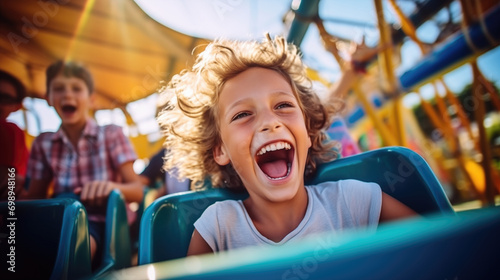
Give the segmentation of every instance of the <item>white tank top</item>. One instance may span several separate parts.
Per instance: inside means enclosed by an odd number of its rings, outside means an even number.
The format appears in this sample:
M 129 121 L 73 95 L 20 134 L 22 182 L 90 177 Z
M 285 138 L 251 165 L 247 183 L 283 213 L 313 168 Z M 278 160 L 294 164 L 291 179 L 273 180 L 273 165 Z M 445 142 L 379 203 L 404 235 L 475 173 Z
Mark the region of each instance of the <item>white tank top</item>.
M 281 245 L 293 240 L 298 240 L 311 234 L 326 232 L 341 232 L 345 230 L 360 229 L 376 230 L 378 224 L 382 200 L 382 194 L 379 185 L 375 183 L 367 183 L 355 180 L 344 180 L 336 182 L 326 182 L 313 186 L 305 186 L 309 197 L 305 216 L 299 225 L 279 242 L 275 242 L 265 237 L 256 229 L 241 200 L 227 200 L 218 202 L 208 207 L 194 225 L 196 229 L 213 250 L 215 252 L 257 245 Z

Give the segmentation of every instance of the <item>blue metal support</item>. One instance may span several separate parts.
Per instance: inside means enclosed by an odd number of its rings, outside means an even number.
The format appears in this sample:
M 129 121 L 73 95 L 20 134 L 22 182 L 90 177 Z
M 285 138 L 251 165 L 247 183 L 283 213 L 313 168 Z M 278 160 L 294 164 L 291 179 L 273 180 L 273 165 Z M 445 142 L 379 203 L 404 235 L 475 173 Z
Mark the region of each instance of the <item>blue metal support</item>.
M 480 23 L 475 23 L 464 31 L 467 33 L 461 32 L 455 36 L 426 56 L 414 67 L 400 76 L 400 82 L 403 90 L 408 91 L 423 84 L 433 77 L 438 76 L 451 70 L 461 65 L 471 58 L 479 55 L 498 46 L 500 42 L 500 5 L 497 5 L 488 12 L 484 17 L 484 21 L 485 31 Z
M 319 15 L 319 0 L 302 0 L 299 6 L 295 11 L 295 17 L 292 23 L 287 39 L 288 42 L 293 43 L 297 46 L 300 46 L 301 43 L 312 19 Z
M 287 39 L 288 42 L 292 42 L 299 47 L 301 43 L 312 19 L 319 16 L 319 4 L 320 0 L 302 0 L 298 8 L 294 11 L 296 16 L 292 23 Z M 452 0 L 428 0 L 423 2 L 417 11 L 409 16 L 410 20 L 415 27 L 419 26 L 429 19 L 444 7 L 452 2 Z M 394 43 L 401 42 L 406 36 L 400 28 L 393 30 L 392 39 Z

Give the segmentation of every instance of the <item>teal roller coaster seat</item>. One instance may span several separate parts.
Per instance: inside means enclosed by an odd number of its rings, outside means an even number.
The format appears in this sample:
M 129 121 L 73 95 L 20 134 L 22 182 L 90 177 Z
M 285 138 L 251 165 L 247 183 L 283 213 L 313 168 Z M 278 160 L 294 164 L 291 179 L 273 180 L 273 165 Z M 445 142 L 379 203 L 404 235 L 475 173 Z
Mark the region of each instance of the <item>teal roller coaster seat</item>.
M 379 184 L 384 192 L 394 197 L 417 212 L 425 215 L 440 212 L 444 214 L 453 214 L 454 211 L 439 181 L 432 170 L 424 159 L 417 153 L 409 149 L 402 147 L 386 147 L 333 161 L 319 166 L 314 178 L 306 183 L 311 184 L 315 184 L 326 181 L 335 181 L 345 179 L 355 179 L 368 182 L 375 182 Z
M 9 209 L 8 201 L 0 203 L 0 246 L 2 269 L 0 273 L 0 279 L 75 279 L 87 277 L 91 275 L 89 240 L 87 220 L 87 214 L 81 203 L 75 200 L 66 198 L 24 201 L 15 201 L 15 208 Z M 12 266 L 15 273 L 6 269 Z
M 307 180 L 305 184 L 315 184 L 326 181 L 334 181 L 348 178 L 379 183 L 383 191 L 404 203 L 422 215 L 428 215 L 436 213 L 455 214 L 452 207 L 435 175 L 423 158 L 411 150 L 401 147 L 388 147 L 344 158 L 320 165 L 313 179 Z M 141 221 L 139 241 L 139 253 L 138 260 L 139 264 L 145 264 L 185 257 L 194 227 L 193 225 L 207 207 L 217 201 L 229 199 L 243 199 L 247 197 L 247 193 L 234 193 L 226 189 L 208 189 L 203 191 L 191 192 L 169 195 L 155 201 L 145 212 Z
M 101 262 L 93 272 L 92 276 L 97 277 L 109 271 L 130 267 L 131 263 L 132 252 L 130 233 L 127 216 L 126 203 L 122 194 L 117 190 L 113 190 L 109 195 L 107 203 L 105 207 L 106 215 L 105 230 L 103 238 L 103 243 L 102 258 Z M 57 198 L 75 199 L 77 201 L 80 197 L 72 193 L 62 193 L 57 196 Z
M 131 240 L 127 216 L 126 203 L 122 194 L 117 190 L 113 190 L 109 195 L 106 207 L 106 217 L 105 232 L 103 240 L 103 255 L 101 265 L 93 272 L 93 276 L 96 277 L 108 271 L 131 267 L 131 259 L 132 255 L 131 250 Z
M 247 197 L 248 193 L 235 193 L 225 189 L 212 188 L 204 191 L 192 192 L 186 192 L 168 195 L 156 200 L 145 211 L 142 217 L 139 236 L 139 248 L 138 263 L 143 264 L 185 257 L 194 228 L 193 224 L 201 215 L 208 206 L 218 201 L 230 199 L 243 199 Z

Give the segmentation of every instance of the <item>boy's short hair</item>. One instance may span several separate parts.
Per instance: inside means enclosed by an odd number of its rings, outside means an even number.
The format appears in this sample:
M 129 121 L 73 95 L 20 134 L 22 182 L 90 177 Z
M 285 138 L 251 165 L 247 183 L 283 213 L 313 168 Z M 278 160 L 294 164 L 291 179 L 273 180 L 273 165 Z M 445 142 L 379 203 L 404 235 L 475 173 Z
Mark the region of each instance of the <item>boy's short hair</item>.
M 14 86 L 16 92 L 16 96 L 15 103 L 21 103 L 24 98 L 26 97 L 27 93 L 26 89 L 23 83 L 17 78 L 11 74 L 2 70 L 0 70 L 0 81 L 5 81 L 9 83 Z
M 252 67 L 260 67 L 270 69 L 278 72 L 289 82 L 297 99 L 304 116 L 309 136 L 313 142 L 309 151 L 306 166 L 306 175 L 310 174 L 315 171 L 316 164 L 332 160 L 339 156 L 333 148 L 335 143 L 328 141 L 324 129 L 330 125 L 330 114 L 334 111 L 333 107 L 325 107 L 312 88 L 312 82 L 306 75 L 305 67 L 295 46 L 287 43 L 283 37 L 277 37 L 273 40 L 268 36 L 264 42 L 250 41 L 245 42 L 225 40 L 217 40 L 209 44 L 203 52 L 198 55 L 195 64 L 191 70 L 184 70 L 179 74 L 174 76 L 168 86 L 161 94 L 169 95 L 170 101 L 168 109 L 162 111 L 158 117 L 158 121 L 166 138 L 165 145 L 171 152 L 167 155 L 164 168 L 168 170 L 177 167 L 179 176 L 189 178 L 198 187 L 210 179 L 213 186 L 224 186 L 234 188 L 244 188 L 241 180 L 231 165 L 219 166 L 213 158 L 213 149 L 221 143 L 217 117 L 220 92 L 226 81 Z
M 80 63 L 69 61 L 58 60 L 49 66 L 46 70 L 46 84 L 47 96 L 50 92 L 50 84 L 54 78 L 60 74 L 64 75 L 66 77 L 75 77 L 83 80 L 89 90 L 89 94 L 92 94 L 94 90 L 94 83 L 92 75 L 88 69 Z

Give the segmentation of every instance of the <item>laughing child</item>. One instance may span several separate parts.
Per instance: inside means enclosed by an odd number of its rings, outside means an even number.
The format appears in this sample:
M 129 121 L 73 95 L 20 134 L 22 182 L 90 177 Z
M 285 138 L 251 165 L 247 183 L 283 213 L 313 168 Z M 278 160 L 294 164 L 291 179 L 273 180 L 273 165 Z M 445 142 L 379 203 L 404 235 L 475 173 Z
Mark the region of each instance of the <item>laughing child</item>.
M 49 105 L 53 106 L 61 120 L 61 126 L 57 132 L 48 132 L 40 134 L 33 143 L 28 166 L 28 175 L 31 179 L 28 191 L 24 198 L 40 199 L 48 196 L 49 185 L 53 182 L 54 188 L 52 195 L 56 196 L 62 193 L 76 193 L 89 212 L 94 214 L 89 214 L 89 228 L 92 259 L 101 245 L 104 229 L 105 214 L 103 210 L 109 194 L 113 189 L 119 189 L 128 202 L 141 202 L 143 194 L 143 189 L 138 176 L 133 169 L 133 165 L 136 155 L 129 141 L 125 136 L 119 126 L 114 125 L 98 126 L 89 114 L 93 97 L 94 83 L 90 72 L 81 65 L 71 62 L 58 61 L 47 68 L 46 73 L 47 97 Z
M 323 131 L 329 126 L 330 116 L 334 110 L 321 102 L 313 90 L 296 47 L 286 43 L 284 38 L 278 37 L 273 40 L 269 36 L 265 42 L 243 42 L 218 40 L 210 44 L 198 57 L 192 70 L 186 70 L 173 78 L 166 92 L 176 92 L 172 97 L 173 108 L 164 111 L 158 119 L 166 135 L 166 145 L 172 151 L 166 159 L 165 169 L 178 168 L 179 176 L 188 178 L 201 185 L 208 176 L 214 186 L 246 189 L 250 197 L 242 201 L 227 200 L 210 205 L 196 222 L 188 253 L 192 255 L 264 244 L 279 245 L 315 233 L 364 227 L 375 228 L 382 221 L 412 216 L 414 212 L 403 204 L 382 192 L 377 184 L 350 180 L 327 182 L 313 186 L 304 186 L 304 177 L 313 174 L 317 165 L 334 159 L 338 156 Z

